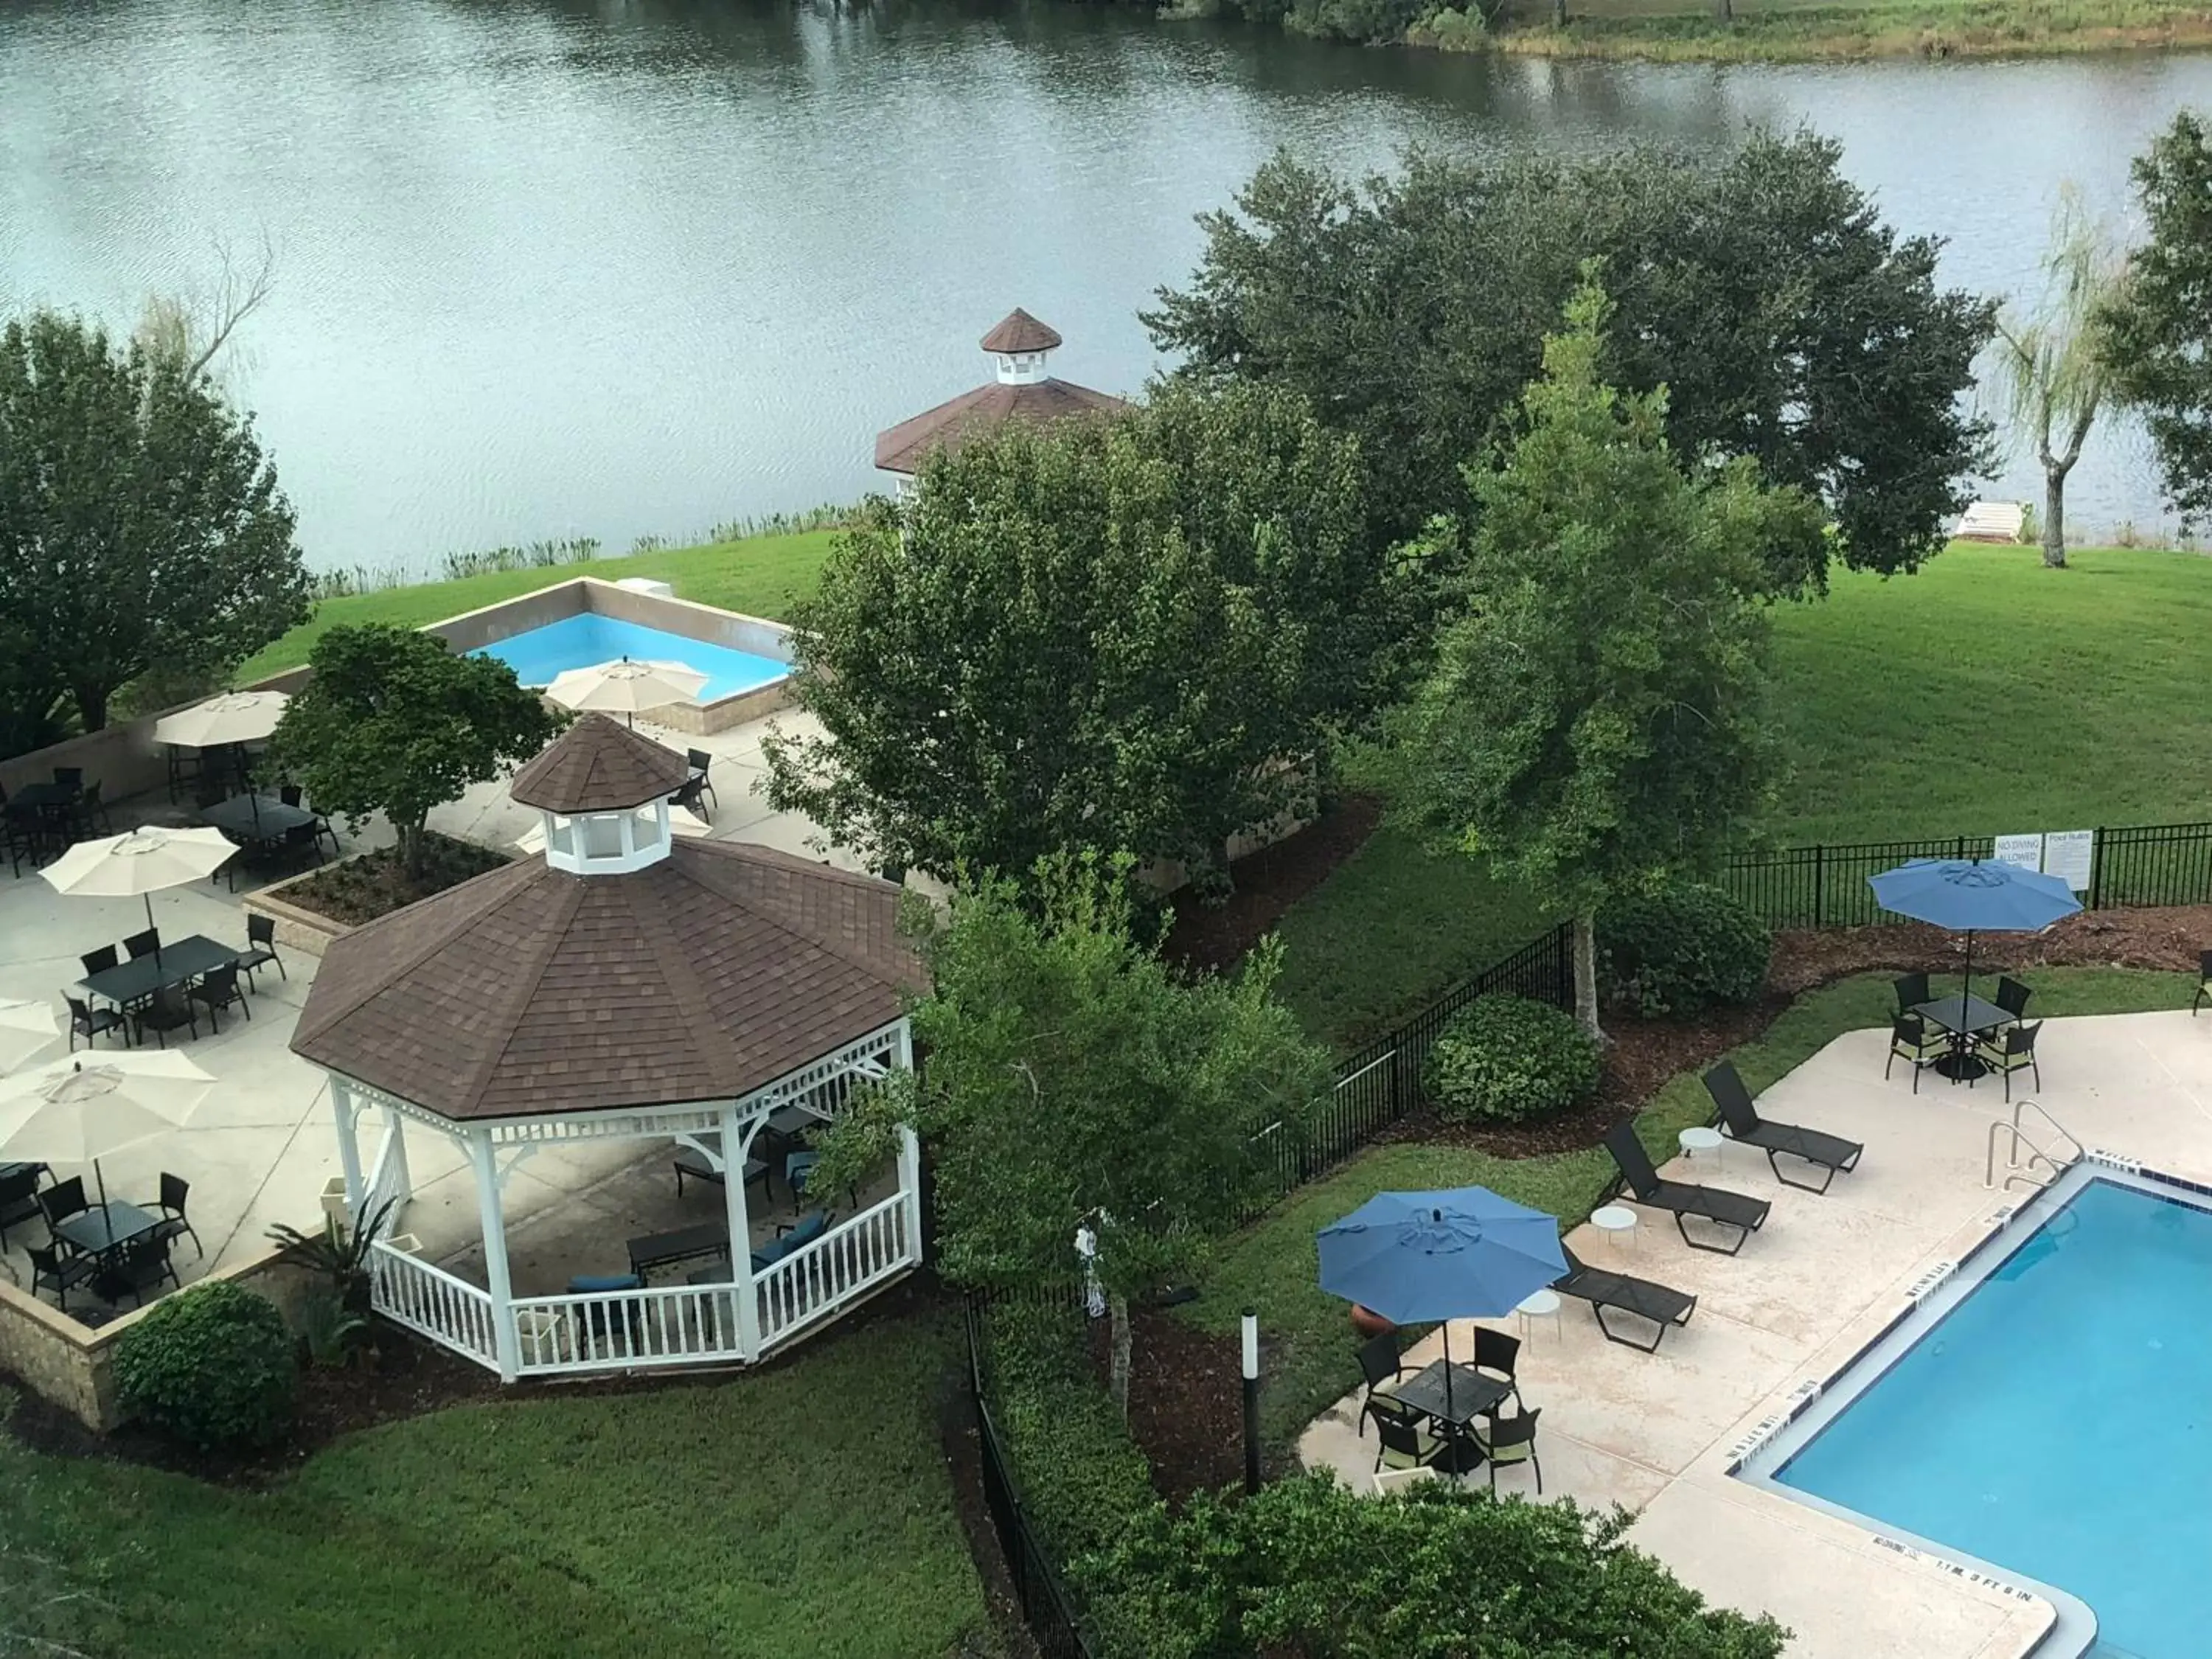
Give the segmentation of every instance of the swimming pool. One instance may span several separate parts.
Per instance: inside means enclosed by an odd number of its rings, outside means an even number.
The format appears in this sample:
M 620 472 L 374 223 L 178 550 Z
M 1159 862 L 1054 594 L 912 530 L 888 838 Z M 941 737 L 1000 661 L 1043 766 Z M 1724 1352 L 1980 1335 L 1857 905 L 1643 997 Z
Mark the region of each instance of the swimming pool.
M 492 642 L 469 653 L 496 657 L 512 665 L 523 685 L 546 686 L 562 672 L 620 659 L 678 661 L 709 677 L 697 700 L 708 703 L 781 679 L 791 672 L 788 664 L 769 658 L 586 611 Z
M 1926 1540 L 1944 1554 L 1964 1554 L 2082 1599 L 2096 1614 L 2099 1659 L 2197 1659 L 2212 1648 L 2212 1211 L 2158 1183 L 2078 1172 L 2049 1200 L 2052 1210 L 1895 1359 L 1772 1469 L 1773 1482 Z

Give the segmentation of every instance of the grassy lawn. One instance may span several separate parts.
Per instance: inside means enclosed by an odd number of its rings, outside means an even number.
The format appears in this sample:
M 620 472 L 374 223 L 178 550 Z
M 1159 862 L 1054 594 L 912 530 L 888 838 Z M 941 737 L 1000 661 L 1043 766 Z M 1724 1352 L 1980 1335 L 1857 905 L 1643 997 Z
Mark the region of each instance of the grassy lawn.
M 520 1401 L 455 1408 L 349 1438 L 267 1492 L 234 1492 L 128 1465 L 49 1459 L 0 1439 L 0 1653 L 33 1602 L 20 1588 L 33 1556 L 56 1563 L 62 1580 L 44 1591 L 86 1593 L 46 1610 L 30 1632 L 96 1656 L 292 1659 L 295 1655 L 728 1656 L 745 1659 L 872 1659 L 996 1652 L 940 1453 L 933 1403 L 959 1341 L 957 1321 L 925 1318 L 865 1328 L 762 1375 L 730 1382 L 602 1398 L 541 1393 Z
M 1584 1219 L 1613 1169 L 1602 1148 L 1510 1161 L 1471 1149 L 1412 1144 L 1377 1147 L 1352 1160 L 1334 1176 L 1301 1189 L 1218 1251 L 1188 1316 L 1208 1329 L 1233 1333 L 1244 1310 L 1256 1310 L 1267 1346 L 1262 1399 L 1263 1429 L 1271 1445 L 1285 1448 L 1313 1418 L 1355 1385 L 1358 1376 L 1346 1304 L 1318 1289 L 1317 1232 L 1381 1191 L 1480 1184 L 1577 1225 Z M 1753 1092 L 1761 1091 L 1846 1031 L 1885 1024 L 1894 1001 L 1889 975 L 1869 975 L 1845 980 L 1798 1000 L 1761 1037 L 1733 1051 L 1731 1057 Z M 2191 975 L 2051 968 L 2019 975 L 2035 989 L 2038 1016 L 2125 1012 L 2186 1006 L 2195 983 Z M 1698 1073 L 1674 1079 L 1638 1119 L 1642 1137 L 1656 1158 L 1673 1157 L 1679 1129 L 1707 1120 L 1711 1109 Z
M 811 593 L 836 532 L 819 531 L 756 538 L 543 568 L 493 571 L 460 579 L 373 592 L 321 602 L 309 622 L 289 632 L 242 665 L 236 678 L 242 684 L 301 665 L 319 633 L 337 623 L 386 623 L 416 627 L 583 575 L 603 578 L 650 577 L 669 581 L 681 598 L 750 614 L 780 619 L 794 599 Z
M 1889 579 L 1839 572 L 1829 599 L 1777 612 L 1776 704 L 1790 770 L 1767 827 L 1785 845 L 2212 819 L 2212 703 L 2202 693 L 2203 641 L 2212 637 L 2212 559 L 2171 552 L 2096 550 L 2073 554 L 2072 568 L 2045 571 L 2036 549 L 1955 544 L 1914 576 Z M 1341 1048 L 1357 1046 L 1538 933 L 1548 920 L 1522 895 L 1464 858 L 1431 856 L 1411 834 L 1387 826 L 1284 919 L 1285 997 L 1311 1033 Z
M 1717 21 L 1710 0 L 1571 0 L 1569 28 L 1553 29 L 1547 0 L 1517 0 L 1507 9 L 1512 25 L 1463 43 L 1534 55 L 1718 61 L 1798 60 L 1913 54 L 1964 56 L 2104 51 L 2134 46 L 2173 46 L 2202 44 L 2212 36 L 2212 18 L 2196 0 L 1735 0 L 1733 21 Z

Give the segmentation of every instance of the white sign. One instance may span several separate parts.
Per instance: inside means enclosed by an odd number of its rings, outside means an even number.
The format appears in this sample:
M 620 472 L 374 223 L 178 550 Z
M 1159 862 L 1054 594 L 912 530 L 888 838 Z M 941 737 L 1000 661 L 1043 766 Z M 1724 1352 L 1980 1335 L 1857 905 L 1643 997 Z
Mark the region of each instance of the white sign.
M 2045 837 L 2039 834 L 2000 835 L 1995 838 L 1993 860 L 2033 872 L 2041 870 Z
M 2075 892 L 2086 891 L 2090 885 L 2094 856 L 2094 830 L 2080 830 L 2048 833 L 2044 838 L 2042 869 L 2045 873 L 2063 878 Z

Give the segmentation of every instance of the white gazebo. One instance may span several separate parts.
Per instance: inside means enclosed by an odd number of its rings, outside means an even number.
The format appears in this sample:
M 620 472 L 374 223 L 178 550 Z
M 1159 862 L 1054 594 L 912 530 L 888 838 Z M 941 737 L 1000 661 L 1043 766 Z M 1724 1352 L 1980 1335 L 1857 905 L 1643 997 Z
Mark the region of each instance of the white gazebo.
M 665 1285 L 628 1283 L 519 1297 L 511 1285 L 501 1190 L 513 1169 L 545 1146 L 618 1139 L 679 1142 L 714 1171 L 739 1170 L 764 1125 L 830 1120 L 859 1085 L 912 1061 L 904 1000 L 922 973 L 896 934 L 897 886 L 763 848 L 674 837 L 666 799 L 689 778 L 684 759 L 600 714 L 588 714 L 514 779 L 512 798 L 541 811 L 546 849 L 355 930 L 331 945 L 291 1043 L 329 1073 L 349 1213 L 365 1218 L 410 1196 L 404 1130 L 425 1128 L 453 1139 L 473 1169 L 486 1282 L 479 1285 L 381 1237 L 372 1248 L 373 1298 L 378 1311 L 512 1379 L 526 1376 L 757 1360 L 912 1269 L 921 1259 L 919 1146 L 902 1136 L 895 1190 L 797 1247 L 753 1251 L 744 1178 L 723 1181 L 725 1231 L 704 1242 L 708 1267 Z M 374 1109 L 385 1121 L 379 1150 L 365 1162 L 360 1119 Z

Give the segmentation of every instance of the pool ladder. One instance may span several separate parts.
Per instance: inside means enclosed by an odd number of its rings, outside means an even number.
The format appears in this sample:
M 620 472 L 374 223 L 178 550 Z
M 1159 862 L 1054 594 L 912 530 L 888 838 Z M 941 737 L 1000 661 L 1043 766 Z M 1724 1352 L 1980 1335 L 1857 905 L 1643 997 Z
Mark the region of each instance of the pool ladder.
M 2025 1098 L 2014 1103 L 2010 1119 L 1996 1119 L 1990 1126 L 1986 1148 L 1984 1188 L 1998 1187 L 1998 1152 L 2001 1141 L 2006 1147 L 2004 1188 L 2047 1189 L 2087 1154 L 2083 1144 L 2034 1100 Z M 2023 1114 L 2032 1111 L 2055 1139 L 2048 1141 L 2040 1139 L 2022 1123 Z

